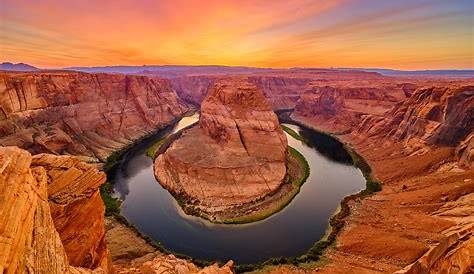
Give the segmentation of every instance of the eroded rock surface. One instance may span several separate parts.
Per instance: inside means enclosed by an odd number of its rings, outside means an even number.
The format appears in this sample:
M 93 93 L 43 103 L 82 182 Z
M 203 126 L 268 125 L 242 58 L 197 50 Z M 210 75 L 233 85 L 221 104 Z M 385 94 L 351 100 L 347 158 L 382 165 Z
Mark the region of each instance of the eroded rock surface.
M 176 195 L 185 197 L 197 205 L 203 211 L 210 214 L 254 201 L 274 191 L 281 185 L 286 173 L 285 159 L 287 148 L 286 136 L 281 129 L 277 118 L 261 92 L 254 85 L 242 80 L 227 81 L 217 82 L 201 106 L 201 117 L 198 125 L 184 131 L 179 139 L 173 142 L 166 152 L 158 156 L 155 161 L 155 176 L 163 186 Z
M 375 175 L 383 184 L 382 191 L 361 201 L 357 200 L 350 203 L 352 213 L 342 233 L 338 236 L 335 248 L 326 252 L 330 262 L 325 266 L 318 269 L 319 273 L 388 273 L 399 271 L 398 273 L 469 273 L 473 271 L 474 262 L 473 249 L 473 213 L 474 171 L 472 167 L 472 116 L 473 101 L 472 86 L 453 85 L 422 88 L 415 91 L 408 100 L 397 104 L 390 111 L 380 114 L 368 114 L 361 116 L 361 123 L 356 124 L 342 135 L 336 125 L 324 124 L 327 131 L 339 134 L 339 138 L 351 144 L 369 163 Z M 321 128 L 316 119 L 303 119 L 299 121 L 316 128 Z
M 41 166 L 31 166 L 32 156 L 26 151 L 13 147 L 0 147 L 0 273 L 92 273 L 91 269 L 71 267 L 68 259 L 68 255 L 53 221 L 48 200 L 48 175 L 46 169 Z M 105 273 L 103 268 L 96 268 L 93 273 Z
M 100 194 L 99 188 L 106 180 L 105 173 L 99 171 L 90 165 L 70 156 L 57 156 L 49 154 L 39 154 L 32 157 L 32 167 L 43 167 L 46 171 L 48 182 L 47 186 L 49 203 L 52 217 L 56 228 L 60 236 L 71 265 L 84 267 L 93 269 L 101 265 L 106 269 L 111 263 L 105 240 L 104 213 L 104 206 Z
M 2 73 L 0 75 L 0 145 L 6 146 L 11 145 L 18 146 L 34 153 L 71 154 L 87 157 L 91 160 L 103 160 L 114 151 L 119 149 L 167 124 L 185 112 L 187 108 L 171 88 L 168 80 L 152 79 L 142 76 L 99 74 L 92 74 L 73 72 L 21 73 Z
M 375 117 L 370 115 L 365 117 L 357 131 L 360 134 L 379 135 L 383 137 L 389 137 L 399 141 L 404 141 L 406 149 L 413 151 L 422 149 L 429 145 L 454 147 L 459 146 L 457 153 L 464 163 L 469 165 L 472 158 L 472 133 L 474 129 L 474 86 L 448 87 L 439 87 L 423 88 L 418 90 L 406 101 L 396 106 L 385 117 Z

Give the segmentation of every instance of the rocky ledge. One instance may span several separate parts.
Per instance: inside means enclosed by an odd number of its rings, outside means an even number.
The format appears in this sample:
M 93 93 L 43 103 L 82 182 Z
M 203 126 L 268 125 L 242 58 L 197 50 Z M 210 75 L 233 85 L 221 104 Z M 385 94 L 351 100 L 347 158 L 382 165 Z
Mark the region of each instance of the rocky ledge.
M 0 147 L 0 273 L 112 273 L 109 254 L 104 239 L 105 233 L 103 223 L 103 215 L 104 209 L 98 193 L 98 188 L 105 180 L 105 174 L 68 156 L 57 157 L 52 155 L 31 156 L 27 151 L 14 147 Z
M 219 81 L 215 84 L 202 104 L 199 124 L 182 132 L 181 136 L 170 145 L 166 151 L 155 159 L 155 176 L 160 183 L 186 205 L 190 205 L 202 215 L 217 222 L 221 221 L 228 212 L 238 212 L 242 215 L 249 214 L 238 210 L 277 192 L 284 183 L 286 171 L 287 139 L 279 124 L 278 119 L 260 90 L 247 81 L 240 79 Z

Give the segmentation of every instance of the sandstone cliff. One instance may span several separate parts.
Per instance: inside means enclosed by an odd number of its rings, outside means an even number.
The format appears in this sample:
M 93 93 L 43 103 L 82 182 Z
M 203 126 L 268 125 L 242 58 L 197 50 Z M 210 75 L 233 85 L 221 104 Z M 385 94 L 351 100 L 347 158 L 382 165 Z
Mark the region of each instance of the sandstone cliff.
M 99 171 L 90 165 L 68 156 L 56 156 L 49 154 L 41 154 L 33 156 L 31 167 L 44 167 L 48 180 L 47 188 L 50 208 L 55 227 L 59 234 L 71 265 L 93 269 L 99 266 L 105 267 L 110 266 L 109 255 L 105 241 L 104 212 L 104 206 L 100 194 L 99 188 L 106 180 L 105 173 Z
M 395 140 L 405 142 L 405 147 L 410 151 L 415 151 L 421 149 L 426 149 L 426 145 L 458 147 L 458 155 L 467 165 L 472 159 L 472 137 L 468 137 L 474 131 L 474 86 L 451 87 L 435 87 L 418 89 L 409 99 L 393 108 L 385 117 L 366 116 L 358 129 L 358 133 L 362 134 L 377 135 L 393 138 Z
M 0 73 L 0 144 L 5 146 L 10 145 L 18 146 L 35 153 L 69 154 L 87 156 L 92 160 L 103 160 L 114 151 L 170 122 L 185 112 L 187 108 L 175 94 L 167 80 L 151 79 L 147 77 L 103 74 L 92 74 L 73 72 L 50 72 L 46 73 Z
M 201 210 L 211 215 L 219 211 L 228 210 L 233 207 L 252 202 L 274 191 L 281 185 L 286 173 L 285 161 L 287 146 L 286 136 L 281 129 L 277 118 L 261 92 L 254 86 L 243 80 L 227 80 L 215 84 L 203 103 L 201 109 L 201 117 L 198 125 L 183 132 L 181 137 L 173 143 L 164 154 L 159 155 L 155 161 L 155 176 L 163 186 L 176 195 L 185 196 Z
M 13 147 L 0 147 L 0 154 L 0 272 L 5 273 L 92 273 L 91 269 L 71 267 L 68 261 L 68 255 L 65 250 L 59 234 L 52 219 L 47 190 L 48 184 L 48 174 L 45 168 L 41 166 L 31 166 L 32 156 L 26 151 Z M 105 273 L 103 268 L 96 268 L 93 273 Z
M 350 87 L 334 85 L 335 86 L 321 86 L 319 83 L 315 82 L 310 84 L 307 90 L 299 99 L 295 107 L 292 117 L 300 119 L 306 119 L 318 124 L 318 127 L 324 130 L 328 130 L 345 133 L 349 132 L 359 124 L 363 115 L 370 114 L 376 116 L 380 116 L 387 112 L 398 102 L 406 98 L 406 95 L 401 86 L 389 91 L 384 89 L 389 87 L 368 86 Z
M 366 113 L 361 116 L 361 122 L 356 124 L 347 132 L 338 136 L 345 142 L 349 143 L 369 162 L 374 174 L 383 184 L 382 191 L 368 198 L 351 202 L 351 216 L 347 221 L 345 228 L 338 237 L 335 249 L 326 253 L 331 260 L 329 264 L 319 269 L 319 273 L 367 273 L 376 272 L 391 273 L 395 271 L 399 273 L 471 273 L 474 269 L 473 229 L 474 225 L 473 212 L 474 172 L 472 165 L 473 100 L 474 96 L 472 86 L 453 83 L 448 85 L 440 84 L 435 87 L 417 89 L 408 99 L 398 103 L 388 112 L 377 114 Z M 336 124 L 323 124 L 315 119 L 303 119 L 312 116 L 302 114 L 294 117 L 307 125 L 334 133 L 340 131 Z M 345 97 L 342 104 L 333 104 L 339 113 L 350 110 Z M 294 269 L 283 268 L 290 271 Z
M 268 75 L 256 76 L 247 76 L 249 77 L 241 76 L 239 77 L 247 80 L 261 90 L 274 110 L 293 108 L 306 86 L 311 80 L 311 79 L 304 76 L 302 77 L 295 77 L 291 75 L 284 75 L 274 76 Z M 214 84 L 220 80 L 235 78 L 239 76 L 217 76 L 207 75 L 205 76 L 195 76 L 179 77 L 171 79 L 172 86 L 176 91 L 178 95 L 186 101 L 196 105 L 200 105 Z

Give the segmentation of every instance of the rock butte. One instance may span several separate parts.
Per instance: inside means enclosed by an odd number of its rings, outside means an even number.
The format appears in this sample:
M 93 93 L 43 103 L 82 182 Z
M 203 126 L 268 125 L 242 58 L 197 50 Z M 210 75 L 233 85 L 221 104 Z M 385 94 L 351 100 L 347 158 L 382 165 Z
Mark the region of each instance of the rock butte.
M 350 201 L 351 213 L 333 248 L 324 252 L 328 263 L 310 270 L 288 265 L 273 266 L 263 270 L 268 273 L 393 273 L 474 273 L 474 221 L 473 118 L 473 78 L 385 77 L 375 73 L 306 69 L 294 70 L 239 75 L 263 90 L 273 109 L 294 109 L 290 117 L 306 125 L 330 132 L 351 145 L 369 161 L 375 175 L 383 182 L 383 190 L 365 199 Z M 204 273 L 230 273 L 231 263 L 219 269 L 216 265 L 201 269 L 183 260 L 159 253 L 134 232 L 110 217 L 106 219 L 107 250 L 103 250 L 103 207 L 97 197 L 97 188 L 105 179 L 104 174 L 70 156 L 34 155 L 18 148 L 2 147 L 0 151 L 0 273 L 23 273 L 26 268 L 35 273 L 92 273 L 111 272 L 108 254 L 117 273 L 159 273 L 164 270 L 178 274 L 185 270 Z M 114 151 L 170 122 L 188 109 L 177 96 L 200 105 L 215 82 L 230 77 L 225 75 L 193 75 L 164 80 L 147 77 L 69 72 L 10 73 L 0 72 L 0 144 L 20 146 L 32 153 L 73 154 L 89 161 L 103 160 Z
M 173 194 L 179 196 L 184 196 L 192 204 L 197 204 L 196 208 L 204 212 L 212 218 L 222 211 L 232 211 L 238 207 L 255 201 L 277 190 L 283 182 L 286 174 L 286 168 L 285 161 L 287 149 L 287 142 L 285 134 L 280 127 L 278 119 L 263 95 L 255 86 L 244 80 L 224 80 L 215 84 L 205 99 L 202 104 L 199 125 L 185 130 L 179 138 L 172 143 L 165 153 L 159 155 L 155 161 L 155 175 L 159 182 Z

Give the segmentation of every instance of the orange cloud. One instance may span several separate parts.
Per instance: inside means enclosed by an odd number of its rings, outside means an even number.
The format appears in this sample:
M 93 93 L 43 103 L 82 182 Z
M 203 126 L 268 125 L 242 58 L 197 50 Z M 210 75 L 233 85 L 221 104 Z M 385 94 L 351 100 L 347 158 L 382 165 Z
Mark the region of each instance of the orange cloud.
M 236 1 L 190 0 L 161 1 L 145 0 L 62 1 L 56 0 L 3 0 L 0 29 L 0 59 L 25 62 L 44 67 L 56 67 L 85 65 L 140 64 L 213 64 L 287 67 L 296 66 L 376 66 L 408 68 L 429 67 L 472 67 L 472 29 L 469 25 L 469 14 L 473 9 L 467 1 L 466 7 L 441 1 L 410 2 L 390 5 L 382 2 L 338 0 L 330 1 L 286 0 L 261 1 L 245 0 Z

